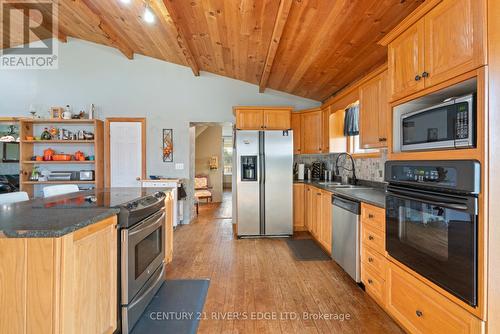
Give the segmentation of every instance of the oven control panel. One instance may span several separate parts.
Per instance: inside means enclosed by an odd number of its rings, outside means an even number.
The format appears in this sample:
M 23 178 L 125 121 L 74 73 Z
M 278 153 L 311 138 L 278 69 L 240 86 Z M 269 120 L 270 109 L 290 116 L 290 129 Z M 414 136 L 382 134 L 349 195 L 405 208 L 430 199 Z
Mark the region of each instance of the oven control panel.
M 391 173 L 391 180 L 396 181 L 422 183 L 429 183 L 446 186 L 455 186 L 457 182 L 457 173 L 455 168 L 427 166 L 393 166 Z

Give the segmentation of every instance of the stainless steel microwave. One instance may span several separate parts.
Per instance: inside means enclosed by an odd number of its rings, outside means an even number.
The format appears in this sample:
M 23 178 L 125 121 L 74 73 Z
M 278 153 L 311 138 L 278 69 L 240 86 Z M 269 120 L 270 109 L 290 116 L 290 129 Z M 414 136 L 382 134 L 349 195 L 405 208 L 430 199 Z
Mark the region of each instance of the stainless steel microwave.
M 464 96 L 448 100 L 443 103 L 427 108 L 407 113 L 401 115 L 400 122 L 401 132 L 400 151 L 406 151 L 470 148 L 475 146 L 476 118 L 475 93 Z

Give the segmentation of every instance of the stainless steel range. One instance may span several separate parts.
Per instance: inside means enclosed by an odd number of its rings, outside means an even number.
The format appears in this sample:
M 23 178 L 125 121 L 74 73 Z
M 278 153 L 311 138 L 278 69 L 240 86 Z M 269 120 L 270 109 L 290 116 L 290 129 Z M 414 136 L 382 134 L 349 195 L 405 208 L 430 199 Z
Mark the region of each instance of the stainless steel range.
M 148 196 L 120 205 L 119 223 L 121 230 L 120 254 L 121 292 L 121 323 L 122 333 L 129 333 L 144 311 L 164 281 L 165 269 L 164 259 L 165 255 L 165 243 L 164 239 L 165 231 L 165 193 L 158 192 L 153 195 Z

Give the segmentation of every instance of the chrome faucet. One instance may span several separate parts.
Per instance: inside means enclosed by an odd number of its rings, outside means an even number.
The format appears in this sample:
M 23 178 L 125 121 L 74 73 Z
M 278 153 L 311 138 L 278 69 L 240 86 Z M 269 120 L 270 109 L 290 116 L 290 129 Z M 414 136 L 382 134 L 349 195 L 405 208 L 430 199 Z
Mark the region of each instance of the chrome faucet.
M 352 173 L 352 178 L 353 184 L 356 184 L 357 182 L 356 174 L 355 169 L 355 163 L 353 157 L 349 153 L 343 152 L 345 153 L 340 153 L 337 157 L 335 163 L 335 172 L 338 177 L 340 174 L 340 168 L 341 168 L 347 171 L 351 171 Z M 347 168 L 343 165 L 339 167 L 338 161 L 341 156 L 344 156 L 350 158 L 352 166 L 351 169 Z M 344 182 L 344 178 L 342 181 L 343 183 L 347 183 L 349 182 Z

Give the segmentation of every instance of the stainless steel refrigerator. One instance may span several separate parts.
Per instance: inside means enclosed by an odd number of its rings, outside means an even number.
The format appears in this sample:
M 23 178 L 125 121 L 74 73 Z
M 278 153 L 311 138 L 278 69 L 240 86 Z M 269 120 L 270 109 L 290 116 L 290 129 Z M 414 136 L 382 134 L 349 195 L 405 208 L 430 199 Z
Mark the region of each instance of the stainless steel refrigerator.
M 235 151 L 236 182 L 235 201 L 238 237 L 275 236 L 288 236 L 293 234 L 292 208 L 293 192 L 293 131 L 245 131 L 241 130 L 235 132 Z

